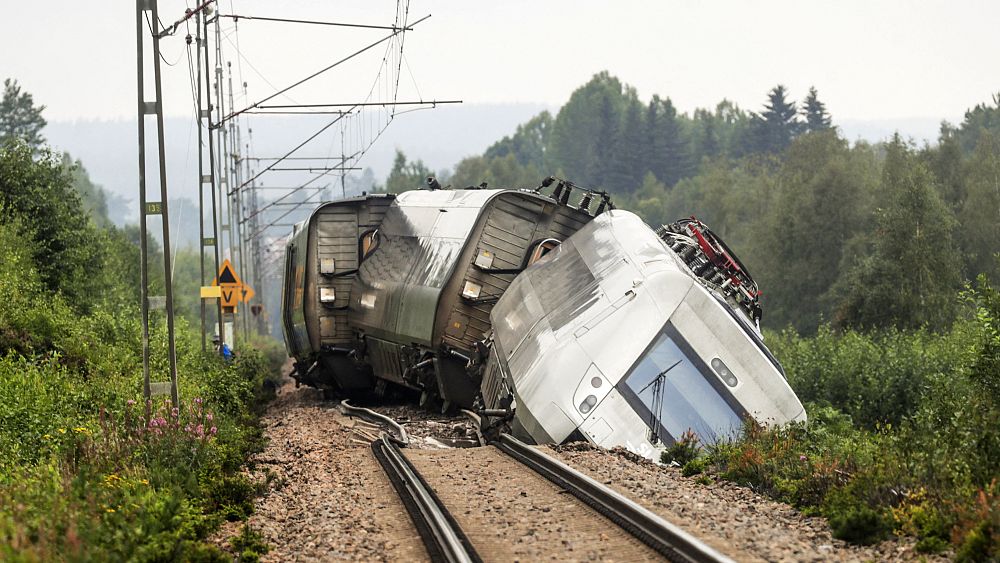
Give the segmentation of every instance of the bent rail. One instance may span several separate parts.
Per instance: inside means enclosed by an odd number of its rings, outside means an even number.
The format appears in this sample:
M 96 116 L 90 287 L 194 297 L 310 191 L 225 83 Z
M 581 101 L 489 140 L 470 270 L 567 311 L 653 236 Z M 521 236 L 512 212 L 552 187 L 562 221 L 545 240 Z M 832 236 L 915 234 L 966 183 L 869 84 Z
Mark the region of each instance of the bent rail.
M 373 453 L 387 475 L 403 503 L 425 545 L 431 560 L 452 563 L 478 563 L 482 561 L 467 537 L 433 492 L 399 450 L 398 445 L 384 437 L 372 443 Z
M 618 525 L 670 561 L 701 563 L 732 563 L 731 559 L 721 554 L 701 541 L 655 514 L 604 485 L 535 448 L 528 445 L 507 434 L 502 434 L 496 447 L 571 494 Z
M 346 398 L 339 404 L 343 413 L 349 416 L 355 416 L 376 424 L 384 425 L 389 427 L 395 435 L 395 439 L 402 445 L 409 445 L 409 437 L 405 429 L 393 419 L 367 408 L 352 406 Z

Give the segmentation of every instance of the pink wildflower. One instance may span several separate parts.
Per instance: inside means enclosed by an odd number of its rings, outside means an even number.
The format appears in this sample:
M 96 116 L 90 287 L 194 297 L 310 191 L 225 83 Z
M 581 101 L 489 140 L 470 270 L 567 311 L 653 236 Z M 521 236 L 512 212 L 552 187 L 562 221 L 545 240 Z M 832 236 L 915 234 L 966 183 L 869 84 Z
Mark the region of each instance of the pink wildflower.
M 212 426 L 209 431 L 209 435 L 213 436 L 216 435 L 218 430 L 217 427 L 213 426 Z
M 799 459 L 804 462 L 805 461 L 807 460 L 807 456 L 803 454 L 804 455 L 800 455 Z

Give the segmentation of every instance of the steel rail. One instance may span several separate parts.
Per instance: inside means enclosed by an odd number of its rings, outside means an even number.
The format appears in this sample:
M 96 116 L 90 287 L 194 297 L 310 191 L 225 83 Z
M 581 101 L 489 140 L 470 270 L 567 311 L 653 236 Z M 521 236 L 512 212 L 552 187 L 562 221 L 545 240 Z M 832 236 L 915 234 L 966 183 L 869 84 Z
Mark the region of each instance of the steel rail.
M 470 541 L 444 506 L 409 461 L 404 457 L 396 444 L 390 441 L 387 436 L 373 442 L 371 447 L 376 459 L 382 467 L 403 503 L 424 543 L 431 560 L 452 563 L 478 563 L 482 561 Z
M 495 445 L 501 451 L 525 465 L 580 500 L 618 525 L 670 561 L 690 563 L 732 563 L 731 559 L 723 555 L 681 529 L 613 490 L 537 449 L 526 444 L 507 434 L 501 434 L 500 439 Z
M 409 437 L 404 427 L 397 422 L 392 418 L 367 408 L 354 406 L 349 403 L 349 400 L 346 399 L 340 402 L 341 411 L 348 416 L 360 418 L 376 424 L 387 426 L 391 429 L 394 434 L 397 441 L 404 446 L 409 444 Z

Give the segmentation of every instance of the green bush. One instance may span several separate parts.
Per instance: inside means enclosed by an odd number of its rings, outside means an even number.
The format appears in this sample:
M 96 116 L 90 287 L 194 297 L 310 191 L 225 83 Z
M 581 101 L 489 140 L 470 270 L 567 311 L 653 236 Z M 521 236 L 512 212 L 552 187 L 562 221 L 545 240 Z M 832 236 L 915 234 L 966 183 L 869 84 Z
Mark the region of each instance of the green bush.
M 693 431 L 689 430 L 684 432 L 678 440 L 661 454 L 661 463 L 667 463 L 676 462 L 678 465 L 683 466 L 698 457 L 700 450 L 699 439 Z
M 276 359 L 271 345 L 268 358 L 247 346 L 236 362 L 226 363 L 214 354 L 202 354 L 200 337 L 182 318 L 175 324 L 181 405 L 142 401 L 142 349 L 137 292 L 138 251 L 123 231 L 97 229 L 83 214 L 61 170 L 46 156 L 34 159 L 17 145 L 0 149 L 0 560 L 163 560 L 224 561 L 226 555 L 201 541 L 226 518 L 244 518 L 252 511 L 255 486 L 238 472 L 251 453 L 263 447 L 263 433 L 257 421 L 264 380 Z M 167 378 L 165 326 L 160 319 L 151 325 L 151 369 L 156 380 Z
M 1000 399 L 994 388 L 1000 378 L 1000 297 L 984 277 L 962 297 L 973 306 L 969 318 L 958 321 L 948 333 L 886 331 L 879 333 L 842 332 L 821 328 L 814 338 L 803 338 L 787 331 L 770 342 L 788 372 L 789 382 L 805 402 L 810 423 L 765 429 L 749 423 L 737 439 L 709 447 L 709 461 L 718 475 L 794 505 L 808 513 L 826 516 L 836 537 L 858 543 L 872 543 L 893 534 L 916 536 L 918 551 L 939 552 L 951 544 L 961 560 L 980 561 L 1000 559 L 1000 488 L 996 480 L 1000 470 Z
M 829 521 L 833 535 L 833 537 L 857 544 L 873 544 L 887 537 L 890 527 L 879 512 L 865 505 L 852 505 L 844 509 L 834 510 L 829 513 Z
M 242 562 L 255 563 L 260 560 L 260 556 L 266 554 L 270 549 L 259 533 L 246 524 L 241 531 L 241 533 L 230 540 L 231 547 L 237 554 L 237 560 Z
M 682 468 L 682 476 L 689 477 L 703 473 L 708 467 L 708 458 L 700 457 L 691 460 L 684 464 Z

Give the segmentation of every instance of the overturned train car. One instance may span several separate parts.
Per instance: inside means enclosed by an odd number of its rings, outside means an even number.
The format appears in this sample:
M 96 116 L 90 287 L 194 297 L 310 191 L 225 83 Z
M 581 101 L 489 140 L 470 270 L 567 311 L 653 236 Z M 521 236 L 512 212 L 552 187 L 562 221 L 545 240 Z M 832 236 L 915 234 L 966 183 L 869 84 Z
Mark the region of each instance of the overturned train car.
M 736 434 L 748 417 L 764 425 L 806 420 L 803 407 L 785 380 L 782 368 L 760 339 L 758 291 L 751 277 L 726 246 L 698 221 L 683 221 L 654 231 L 633 214 L 618 210 L 602 214 L 517 278 L 491 313 L 493 331 L 488 340 L 489 356 L 485 366 L 482 388 L 487 412 L 498 413 L 512 406 L 512 429 L 516 436 L 539 443 L 556 443 L 580 438 L 605 447 L 623 446 L 650 459 L 690 431 L 706 444 Z
M 424 399 L 439 399 L 444 406 L 471 407 L 479 394 L 482 340 L 490 328 L 490 310 L 517 274 L 594 218 L 609 202 L 590 199 L 583 205 L 570 205 L 567 198 L 554 198 L 529 191 L 473 189 L 465 190 L 419 190 L 393 195 L 375 195 L 323 204 L 295 232 L 287 246 L 282 316 L 288 353 L 297 360 L 295 376 L 302 383 L 347 392 L 374 390 L 378 394 L 390 383 L 422 391 Z
M 384 391 L 391 384 L 422 391 L 422 398 L 480 411 L 486 428 L 508 428 L 521 438 L 540 443 L 582 439 L 604 446 L 622 445 L 649 458 L 690 430 L 708 443 L 735 432 L 747 417 L 767 425 L 805 419 L 804 409 L 785 381 L 781 367 L 760 340 L 757 286 L 730 250 L 701 223 L 689 219 L 653 230 L 631 213 L 613 209 L 606 195 L 548 179 L 542 187 L 554 186 L 551 196 L 528 190 L 422 190 L 393 195 L 375 195 L 323 204 L 295 231 L 287 246 L 282 318 L 288 352 L 297 360 L 294 376 L 299 382 L 344 393 Z

